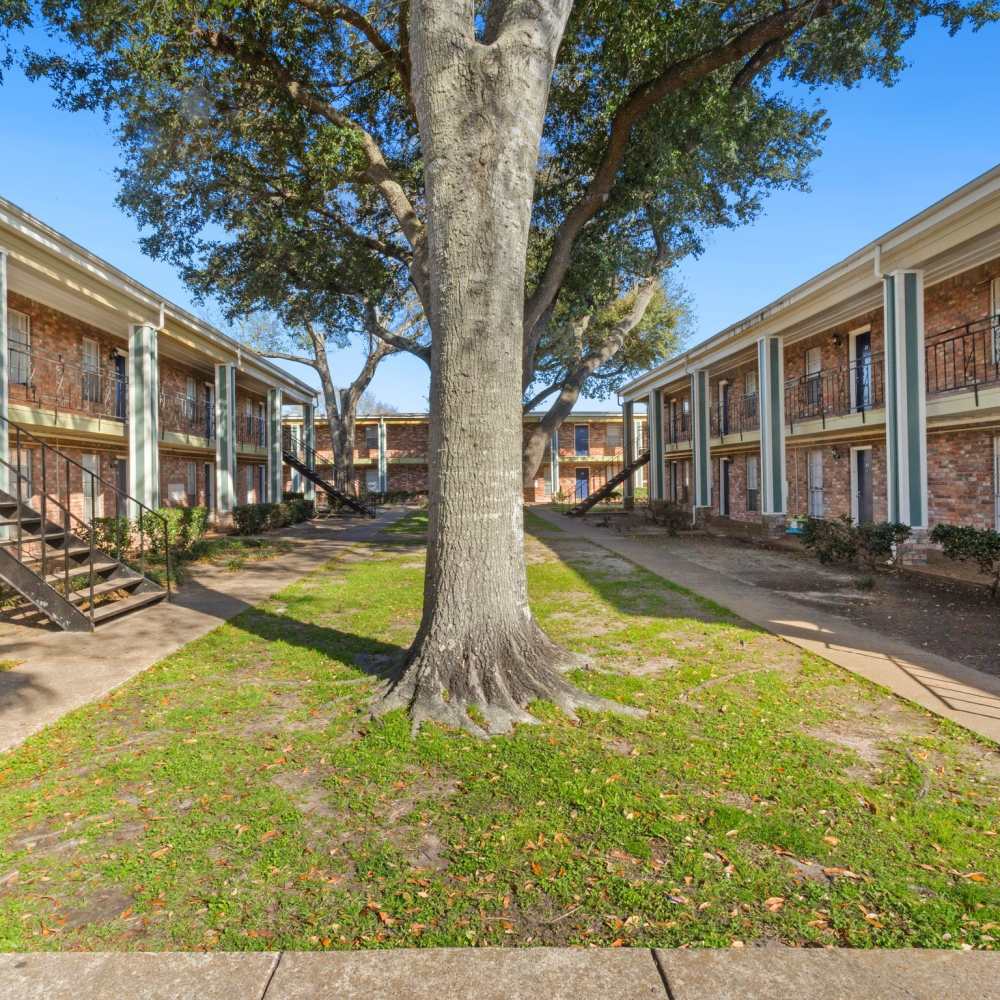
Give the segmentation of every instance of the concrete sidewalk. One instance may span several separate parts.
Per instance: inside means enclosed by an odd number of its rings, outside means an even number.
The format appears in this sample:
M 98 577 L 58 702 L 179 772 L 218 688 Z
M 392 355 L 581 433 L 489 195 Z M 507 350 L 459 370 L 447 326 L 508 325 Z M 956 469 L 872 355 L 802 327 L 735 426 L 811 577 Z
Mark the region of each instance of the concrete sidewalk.
M 583 538 L 722 605 L 751 624 L 757 625 L 808 651 L 817 654 L 991 740 L 1000 743 L 1000 679 L 880 633 L 860 627 L 838 615 L 791 602 L 763 588 L 731 578 L 688 557 L 682 538 L 621 536 L 580 519 L 534 507 L 534 513 L 560 528 L 565 535 Z
M 86 635 L 0 623 L 0 658 L 18 661 L 16 669 L 0 672 L 0 752 L 9 749 L 71 710 L 98 699 L 159 660 L 294 582 L 357 542 L 371 541 L 384 527 L 410 512 L 403 507 L 384 511 L 377 520 L 351 518 L 312 521 L 268 536 L 290 542 L 292 550 L 272 559 L 254 563 L 237 573 L 215 566 L 191 566 L 188 579 L 170 603 L 165 602 L 113 621 Z
M 37 953 L 0 955 L 0 1000 L 470 1000 L 644 1000 L 852 1000 L 1000 1000 L 1000 955 L 985 952 L 927 951 L 853 951 L 768 947 L 739 950 L 556 949 L 443 949 L 313 953 Z

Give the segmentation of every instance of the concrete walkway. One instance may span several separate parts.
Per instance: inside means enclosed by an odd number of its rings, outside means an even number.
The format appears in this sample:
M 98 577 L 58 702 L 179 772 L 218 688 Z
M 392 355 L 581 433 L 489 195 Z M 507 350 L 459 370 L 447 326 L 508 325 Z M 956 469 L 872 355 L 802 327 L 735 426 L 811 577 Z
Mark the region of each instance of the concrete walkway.
M 100 698 L 157 661 L 284 588 L 357 542 L 370 541 L 387 525 L 410 512 L 404 508 L 385 510 L 377 520 L 350 518 L 313 521 L 270 535 L 293 545 L 292 550 L 234 573 L 217 566 L 191 566 L 188 578 L 173 600 L 115 620 L 86 635 L 0 623 L 0 659 L 12 659 L 20 664 L 13 670 L 0 672 L 0 752 L 13 747 L 69 711 Z
M 41 953 L 0 955 L 0 1000 L 294 1000 L 587 1000 L 644 1000 L 853 1000 L 1000 1000 L 1000 955 L 986 952 L 809 950 L 769 947 L 739 950 L 554 949 L 442 949 L 315 953 Z
M 753 624 L 766 629 L 788 641 L 887 688 L 900 695 L 991 740 L 1000 743 L 1000 677 L 994 677 L 889 636 L 860 627 L 838 615 L 792 603 L 763 588 L 719 573 L 717 569 L 697 562 L 682 537 L 623 536 L 579 518 L 572 518 L 536 507 L 532 512 L 558 526 L 565 535 L 586 539 L 723 606 Z

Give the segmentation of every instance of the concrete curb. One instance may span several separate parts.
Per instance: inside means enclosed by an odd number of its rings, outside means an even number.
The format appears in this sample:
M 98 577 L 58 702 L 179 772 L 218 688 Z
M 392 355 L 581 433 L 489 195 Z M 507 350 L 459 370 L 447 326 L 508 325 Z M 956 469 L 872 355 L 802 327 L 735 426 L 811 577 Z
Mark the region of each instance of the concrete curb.
M 235 953 L 29 953 L 0 955 L 0 1000 L 288 1000 L 538 1000 L 654 1000 L 850 1000 L 1000 1000 L 1000 953 L 905 950 L 794 949 L 777 946 L 737 950 L 683 950 L 538 948 L 534 949 L 411 949 L 315 953 L 291 952 Z

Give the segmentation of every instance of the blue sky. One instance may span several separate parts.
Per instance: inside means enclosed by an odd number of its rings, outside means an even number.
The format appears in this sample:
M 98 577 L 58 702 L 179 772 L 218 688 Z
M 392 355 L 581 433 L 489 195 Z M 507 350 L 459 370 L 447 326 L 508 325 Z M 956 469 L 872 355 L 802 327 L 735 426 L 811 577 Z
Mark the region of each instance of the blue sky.
M 912 65 L 893 89 L 867 84 L 852 90 L 819 94 L 833 121 L 820 159 L 814 164 L 809 193 L 787 192 L 768 199 L 764 214 L 754 225 L 710 235 L 702 258 L 682 262 L 677 271 L 694 304 L 693 343 L 747 315 L 1000 161 L 1000 121 L 996 95 L 1000 93 L 999 25 L 951 39 L 929 22 L 905 50 Z M 103 122 L 94 115 L 57 111 L 46 84 L 31 84 L 14 71 L 0 89 L 0 193 L 170 299 L 201 313 L 171 268 L 141 255 L 135 223 L 115 207 L 117 151 Z M 427 368 L 420 360 L 401 356 L 383 362 L 372 385 L 375 396 L 403 410 L 427 409 Z M 349 349 L 331 355 L 335 371 L 347 382 L 361 366 L 360 353 Z M 611 409 L 615 401 L 580 406 Z M 307 369 L 295 373 L 310 378 Z

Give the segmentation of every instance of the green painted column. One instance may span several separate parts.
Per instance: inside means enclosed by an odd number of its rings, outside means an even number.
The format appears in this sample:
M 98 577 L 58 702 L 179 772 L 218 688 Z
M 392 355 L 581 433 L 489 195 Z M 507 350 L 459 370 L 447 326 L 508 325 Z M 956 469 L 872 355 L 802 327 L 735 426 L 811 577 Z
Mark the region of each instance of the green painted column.
M 0 490 L 7 492 L 10 484 L 9 470 L 1 463 L 10 461 L 9 392 L 7 296 L 8 288 L 7 265 L 7 253 L 0 248 L 0 419 L 0 473 Z
M 711 508 L 711 477 L 709 397 L 708 372 L 703 369 L 691 374 L 691 434 L 694 482 L 693 484 L 694 508 Z
M 899 270 L 884 276 L 885 362 L 884 384 L 886 407 L 886 457 L 888 520 L 918 528 L 928 528 L 924 310 L 923 273 L 915 270 Z
M 654 389 L 649 396 L 647 406 L 647 414 L 649 423 L 650 471 L 649 496 L 651 500 L 663 500 L 665 496 L 664 486 L 663 439 L 663 416 L 662 389 Z
M 236 366 L 231 363 L 215 365 L 216 416 L 216 511 L 218 516 L 224 519 L 230 516 L 236 504 L 237 489 L 236 436 Z
M 130 495 L 149 508 L 156 509 L 160 504 L 160 482 L 158 424 L 159 398 L 158 337 L 157 329 L 148 323 L 131 326 L 129 341 L 128 432 L 129 454 L 128 470 Z
M 760 467 L 761 513 L 766 514 L 786 514 L 786 469 L 783 344 L 780 337 L 763 337 L 757 341 L 758 361 L 758 401 L 760 421 Z
M 270 388 L 267 394 L 266 408 L 267 474 L 267 502 L 277 503 L 281 500 L 283 492 L 282 422 L 283 397 L 281 388 Z
M 634 446 L 635 440 L 634 404 L 631 400 L 622 404 L 623 430 L 623 462 L 626 467 L 636 458 Z M 631 505 L 634 500 L 634 476 L 628 476 L 623 484 L 623 499 L 626 505 Z
M 379 482 L 380 492 L 384 493 L 388 492 L 388 472 L 387 449 L 387 429 L 384 419 L 379 420 L 378 451 L 378 460 Z
M 305 462 L 310 469 L 314 470 L 315 456 L 315 408 L 313 404 L 302 404 L 303 422 L 302 426 L 303 442 L 305 446 Z M 306 500 L 315 501 L 316 495 L 315 483 L 307 479 L 302 479 L 302 491 Z

